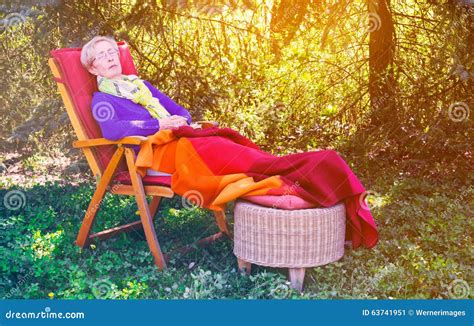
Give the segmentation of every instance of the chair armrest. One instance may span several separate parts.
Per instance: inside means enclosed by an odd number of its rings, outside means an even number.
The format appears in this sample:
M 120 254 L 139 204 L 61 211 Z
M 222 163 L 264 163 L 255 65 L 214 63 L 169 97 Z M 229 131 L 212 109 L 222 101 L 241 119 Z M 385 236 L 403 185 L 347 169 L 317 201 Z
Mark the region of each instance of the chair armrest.
M 116 144 L 121 145 L 140 145 L 147 138 L 140 136 L 129 136 L 118 140 L 110 140 L 103 138 L 90 139 L 84 140 L 80 140 L 73 142 L 73 147 L 76 148 L 92 147 L 97 146 L 112 145 Z
M 219 123 L 215 121 L 197 121 L 193 123 L 199 124 L 204 128 L 218 127 L 219 125 Z

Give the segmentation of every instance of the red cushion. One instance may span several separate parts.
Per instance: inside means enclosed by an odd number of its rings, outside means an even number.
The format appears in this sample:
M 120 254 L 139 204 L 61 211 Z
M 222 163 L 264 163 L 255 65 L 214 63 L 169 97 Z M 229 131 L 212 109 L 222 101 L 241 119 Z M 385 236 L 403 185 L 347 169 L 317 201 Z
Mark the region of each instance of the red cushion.
M 146 176 L 142 178 L 143 184 L 146 185 L 153 185 L 166 186 L 171 187 L 171 177 L 169 176 L 152 176 L 146 175 Z M 115 182 L 118 182 L 124 184 L 131 184 L 130 175 L 128 171 L 123 171 L 118 173 L 117 173 L 114 179 Z
M 258 205 L 279 209 L 288 210 L 292 210 L 312 208 L 319 207 L 316 203 L 309 202 L 298 196 L 292 195 L 260 195 L 256 196 L 246 196 L 241 198 L 246 200 Z
M 80 120 L 88 138 L 101 138 L 102 134 L 100 129 L 93 117 L 91 108 L 91 104 L 93 92 L 98 91 L 96 77 L 88 72 L 81 64 L 80 59 L 81 48 L 65 48 L 51 51 L 52 58 L 55 58 L 61 71 L 62 81 L 65 85 L 70 95 L 77 114 Z M 134 64 L 128 45 L 124 42 L 118 42 L 119 51 L 123 74 L 132 74 L 137 75 L 137 71 Z M 98 160 L 104 170 L 117 147 L 115 146 L 98 146 L 96 149 Z

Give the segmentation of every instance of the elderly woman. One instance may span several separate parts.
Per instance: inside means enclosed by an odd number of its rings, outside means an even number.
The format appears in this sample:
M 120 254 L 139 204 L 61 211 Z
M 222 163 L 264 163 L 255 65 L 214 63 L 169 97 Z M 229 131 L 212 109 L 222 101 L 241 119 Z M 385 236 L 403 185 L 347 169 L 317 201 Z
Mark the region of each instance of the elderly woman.
M 343 200 L 350 221 L 347 235 L 352 239 L 354 248 L 363 243 L 370 248 L 378 242 L 377 229 L 369 210 L 362 207 L 360 197 L 365 193 L 365 189 L 349 167 L 336 151 L 328 150 L 291 154 L 279 157 L 263 151 L 251 141 L 230 128 L 212 128 L 197 130 L 185 126 L 191 123 L 190 113 L 148 83 L 133 75 L 123 75 L 117 45 L 113 39 L 98 36 L 84 46 L 81 55 L 82 65 L 97 77 L 99 91 L 93 95 L 92 112 L 100 126 L 104 137 L 110 139 L 117 139 L 127 136 L 150 136 L 141 145 L 136 163 L 139 174 L 155 174 L 159 170 L 173 174 L 171 187 L 180 196 L 189 196 L 189 192 L 198 192 L 201 206 L 223 211 L 225 203 L 240 197 L 250 196 L 295 194 L 311 203 L 327 207 Z M 173 129 L 158 133 L 162 129 Z
M 113 39 L 102 36 L 96 36 L 83 47 L 81 54 L 81 63 L 89 72 L 97 77 L 99 92 L 94 94 L 92 105 L 94 117 L 99 124 L 105 138 L 114 140 L 133 135 L 138 136 L 147 136 L 155 133 L 161 129 L 174 129 L 184 125 L 191 124 L 192 119 L 188 111 L 176 103 L 149 83 L 133 75 L 123 75 L 119 57 L 119 52 L 117 44 Z M 102 118 L 98 113 L 98 109 L 107 109 L 112 110 Z
M 181 126 L 191 124 L 192 119 L 188 111 L 154 87 L 149 82 L 140 79 L 134 75 L 123 75 L 119 55 L 118 47 L 115 41 L 111 38 L 103 36 L 96 36 L 83 47 L 81 54 L 81 64 L 92 74 L 97 76 L 97 80 L 99 92 L 94 93 L 92 103 L 93 116 L 98 123 L 105 138 L 115 140 L 128 136 L 148 136 L 154 134 L 159 130 L 166 129 L 175 129 Z M 150 169 L 148 175 L 170 175 L 165 173 L 157 172 Z M 138 147 L 134 147 L 137 152 Z

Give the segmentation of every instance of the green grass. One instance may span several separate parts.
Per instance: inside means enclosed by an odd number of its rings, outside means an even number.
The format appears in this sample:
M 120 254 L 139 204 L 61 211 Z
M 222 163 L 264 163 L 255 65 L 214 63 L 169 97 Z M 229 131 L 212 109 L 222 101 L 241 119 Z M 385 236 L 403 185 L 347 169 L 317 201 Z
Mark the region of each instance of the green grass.
M 250 276 L 238 272 L 231 241 L 224 239 L 193 252 L 173 256 L 166 271 L 159 272 L 154 265 L 142 231 L 124 234 L 81 250 L 73 244 L 94 188 L 91 182 L 72 186 L 69 181 L 38 184 L 27 187 L 11 187 L 4 183 L 0 191 L 1 207 L 0 266 L 1 298 L 74 298 L 81 299 L 104 298 L 152 298 L 161 299 L 184 298 L 194 299 L 229 298 L 472 298 L 472 237 L 473 193 L 472 180 L 443 182 L 420 178 L 397 179 L 388 174 L 371 181 L 377 205 L 372 211 L 380 230 L 380 243 L 373 249 L 347 249 L 341 261 L 307 270 L 305 292 L 301 294 L 290 289 L 285 270 L 254 266 Z M 202 209 L 184 209 L 179 196 L 162 201 L 155 227 L 163 249 L 168 251 L 178 244 L 184 244 L 217 231 L 211 213 Z M 98 230 L 137 219 L 136 206 L 132 197 L 107 195 L 102 204 L 95 227 Z M 9 203 L 19 209 L 7 209 L 4 199 L 16 189 L 20 203 Z M 232 222 L 231 205 L 227 214 Z

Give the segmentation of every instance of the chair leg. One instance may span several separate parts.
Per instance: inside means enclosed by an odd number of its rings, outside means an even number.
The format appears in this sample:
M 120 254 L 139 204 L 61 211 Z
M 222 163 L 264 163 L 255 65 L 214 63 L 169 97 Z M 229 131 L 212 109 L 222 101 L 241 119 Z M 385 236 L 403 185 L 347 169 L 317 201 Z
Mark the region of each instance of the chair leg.
M 239 271 L 244 272 L 247 274 L 250 274 L 251 272 L 251 263 L 249 262 L 247 262 L 237 257 L 237 259 Z
M 160 270 L 166 268 L 166 262 L 158 241 L 154 227 L 152 218 L 146 197 L 141 177 L 136 171 L 135 162 L 135 154 L 131 148 L 126 148 L 125 151 L 128 169 L 129 170 L 132 184 L 135 194 L 136 201 L 139 209 L 140 216 L 148 245 L 154 258 L 155 264 Z
M 156 213 L 159 207 L 160 203 L 162 197 L 160 196 L 153 196 L 153 197 L 150 204 L 150 212 L 152 219 L 155 218 Z
M 227 220 L 224 211 L 213 211 L 217 226 L 218 226 L 219 230 L 227 236 L 232 239 L 232 235 L 230 231 L 229 230 Z
M 297 290 L 301 292 L 303 288 L 304 279 L 305 273 L 305 268 L 289 268 L 289 276 L 291 284 L 292 287 Z
M 83 221 L 76 240 L 76 244 L 82 248 L 86 246 L 89 241 L 89 235 L 95 219 L 97 213 L 99 209 L 103 198 L 107 190 L 107 188 L 122 157 L 124 152 L 124 148 L 120 145 L 115 152 L 104 172 L 104 173 L 99 182 L 87 210 Z

